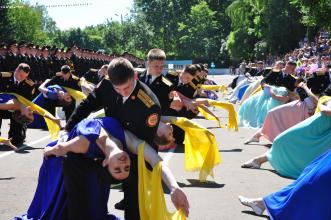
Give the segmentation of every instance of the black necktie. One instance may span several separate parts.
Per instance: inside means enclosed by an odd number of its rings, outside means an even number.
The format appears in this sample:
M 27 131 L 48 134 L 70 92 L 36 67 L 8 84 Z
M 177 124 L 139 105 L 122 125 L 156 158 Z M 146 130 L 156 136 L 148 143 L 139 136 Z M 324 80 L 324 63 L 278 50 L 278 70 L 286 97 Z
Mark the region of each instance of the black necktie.
M 151 79 L 152 77 L 149 73 L 146 77 L 146 84 L 149 85 L 150 85 Z

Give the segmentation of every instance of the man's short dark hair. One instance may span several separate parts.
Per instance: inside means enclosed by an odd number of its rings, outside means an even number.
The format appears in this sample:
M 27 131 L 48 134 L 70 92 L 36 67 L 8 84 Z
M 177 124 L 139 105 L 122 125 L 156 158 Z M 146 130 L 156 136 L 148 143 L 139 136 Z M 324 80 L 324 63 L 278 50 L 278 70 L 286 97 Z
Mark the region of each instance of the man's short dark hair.
M 166 55 L 164 51 L 160 49 L 156 48 L 152 49 L 148 52 L 148 53 L 147 57 L 148 61 L 152 61 L 157 60 L 163 61 L 166 60 Z
M 202 69 L 200 65 L 201 64 L 195 64 L 195 66 L 198 71 L 202 71 Z
M 18 66 L 18 69 L 23 71 L 28 74 L 30 73 L 30 66 L 28 64 L 24 63 L 20 63 Z
M 192 64 L 185 66 L 184 71 L 185 72 L 186 72 L 193 76 L 196 76 L 197 70 L 196 66 Z
M 70 67 L 67 65 L 63 65 L 61 68 L 61 72 L 65 74 L 69 73 L 70 71 Z
M 121 85 L 127 82 L 128 80 L 133 78 L 134 76 L 134 69 L 130 61 L 124 58 L 119 57 L 121 58 L 116 58 L 112 60 L 109 64 L 108 69 L 108 74 L 110 82 L 115 85 Z

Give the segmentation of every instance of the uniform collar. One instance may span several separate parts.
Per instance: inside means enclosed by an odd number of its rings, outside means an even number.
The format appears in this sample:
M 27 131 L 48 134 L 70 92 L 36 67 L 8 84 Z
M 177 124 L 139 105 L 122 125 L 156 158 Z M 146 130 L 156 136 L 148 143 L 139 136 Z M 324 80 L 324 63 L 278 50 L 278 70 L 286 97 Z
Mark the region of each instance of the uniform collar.
M 18 84 L 22 81 L 18 81 L 15 76 L 14 74 L 14 78 L 13 76 L 14 80 L 15 85 L 16 84 Z
M 148 84 L 152 84 L 155 79 L 159 77 L 160 76 L 157 76 L 150 74 L 148 69 L 147 68 L 146 74 L 146 78 L 147 80 L 147 76 L 150 75 L 151 75 L 150 83 Z

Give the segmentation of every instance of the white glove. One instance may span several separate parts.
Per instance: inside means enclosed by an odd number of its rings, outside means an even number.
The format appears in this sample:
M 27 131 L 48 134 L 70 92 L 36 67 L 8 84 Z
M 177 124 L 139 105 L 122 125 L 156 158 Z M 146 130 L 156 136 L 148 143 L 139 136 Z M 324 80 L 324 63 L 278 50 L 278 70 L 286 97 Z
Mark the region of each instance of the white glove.
M 58 143 L 65 142 L 67 141 L 68 137 L 68 132 L 64 130 L 62 130 L 59 132 L 59 136 Z

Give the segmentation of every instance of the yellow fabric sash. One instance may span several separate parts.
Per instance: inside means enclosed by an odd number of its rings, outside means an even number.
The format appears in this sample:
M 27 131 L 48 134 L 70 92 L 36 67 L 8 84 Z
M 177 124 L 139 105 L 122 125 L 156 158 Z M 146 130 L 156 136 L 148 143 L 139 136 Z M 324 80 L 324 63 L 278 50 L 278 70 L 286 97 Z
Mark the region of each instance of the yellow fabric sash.
M 315 114 L 320 112 L 320 106 L 326 102 L 329 102 L 327 101 L 331 100 L 331 97 L 329 96 L 324 96 L 320 98 L 317 105 L 315 112 Z
M 186 216 L 182 210 L 178 210 L 173 213 L 169 213 L 166 206 L 163 189 L 161 184 L 162 180 L 161 178 L 162 174 L 162 166 L 161 162 L 156 164 L 152 171 L 148 170 L 145 165 L 144 154 L 144 142 L 139 145 L 138 150 L 138 188 L 139 204 L 140 218 L 143 220 L 185 220 Z
M 229 117 L 227 127 L 229 129 L 233 129 L 236 131 L 238 131 L 238 117 L 233 104 L 228 102 L 214 101 L 216 100 L 207 99 L 208 103 L 209 106 L 213 106 L 227 110 L 229 114 Z M 205 109 L 201 108 L 198 107 L 199 112 L 208 120 L 217 120 L 220 126 L 220 122 L 219 120 L 215 115 L 211 115 L 210 112 L 205 111 Z
M 217 142 L 215 137 L 212 133 L 202 126 L 192 121 L 182 117 L 171 117 L 171 123 L 179 127 L 185 131 L 184 146 L 185 144 L 185 169 L 189 171 L 193 171 L 200 170 L 199 177 L 200 182 L 205 182 L 209 175 L 213 177 L 213 167 L 219 164 L 221 161 L 220 152 L 219 154 Z
M 204 85 L 204 84 L 200 86 L 201 89 L 206 90 L 217 90 L 221 92 L 222 94 L 226 94 L 227 91 L 227 87 L 224 85 Z
M 86 95 L 80 91 L 70 88 L 66 87 L 63 87 L 69 94 L 71 96 L 77 101 L 75 102 L 80 102 L 87 97 L 86 96 Z
M 1 137 L 0 138 L 0 143 L 6 140 L 5 138 Z
M 260 91 L 262 91 L 262 86 L 260 86 L 252 92 L 250 96 L 252 96 Z
M 223 124 L 222 126 L 220 120 L 214 113 L 213 113 L 204 105 L 203 104 L 199 104 L 198 107 L 198 111 L 203 115 L 205 119 L 210 120 L 216 120 L 218 123 L 219 127 L 224 128 Z
M 54 117 L 48 111 L 44 109 L 25 98 L 15 93 L 6 93 L 9 94 L 14 95 L 18 100 L 21 103 L 26 106 L 27 106 L 31 107 L 34 112 L 36 112 L 43 117 L 47 125 L 48 129 L 50 133 L 51 139 L 54 140 L 58 139 L 60 128 L 55 122 L 48 118 L 49 117 Z

